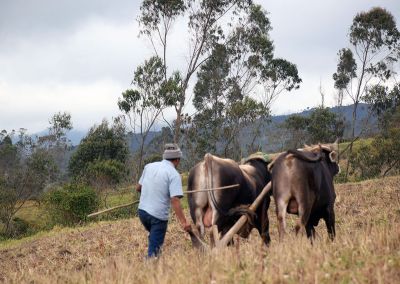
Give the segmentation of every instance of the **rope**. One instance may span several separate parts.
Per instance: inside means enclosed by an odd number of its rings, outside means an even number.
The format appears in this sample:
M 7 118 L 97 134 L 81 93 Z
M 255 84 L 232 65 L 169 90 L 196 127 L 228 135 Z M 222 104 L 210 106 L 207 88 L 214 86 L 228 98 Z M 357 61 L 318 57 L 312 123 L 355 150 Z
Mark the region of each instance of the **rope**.
M 199 192 L 203 192 L 219 190 L 223 189 L 234 188 L 239 187 L 239 184 L 234 184 L 232 185 L 227 186 L 212 188 L 206 189 L 192 190 L 188 191 L 184 191 L 185 194 Z

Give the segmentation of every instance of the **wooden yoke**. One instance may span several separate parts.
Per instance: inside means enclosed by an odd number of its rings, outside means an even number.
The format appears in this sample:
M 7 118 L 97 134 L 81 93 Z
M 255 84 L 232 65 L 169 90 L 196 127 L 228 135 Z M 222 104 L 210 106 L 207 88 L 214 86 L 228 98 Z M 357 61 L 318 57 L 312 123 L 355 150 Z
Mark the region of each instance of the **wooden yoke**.
M 232 239 L 235 234 L 238 233 L 241 228 L 245 225 L 248 220 L 248 219 L 247 215 L 242 215 L 239 219 L 223 237 L 216 245 L 217 248 L 225 247 Z M 251 205 L 250 204 L 249 210 L 255 212 L 258 207 L 262 202 L 266 195 L 268 194 L 272 187 L 271 182 L 269 182 L 263 189 L 262 191 L 257 197 Z

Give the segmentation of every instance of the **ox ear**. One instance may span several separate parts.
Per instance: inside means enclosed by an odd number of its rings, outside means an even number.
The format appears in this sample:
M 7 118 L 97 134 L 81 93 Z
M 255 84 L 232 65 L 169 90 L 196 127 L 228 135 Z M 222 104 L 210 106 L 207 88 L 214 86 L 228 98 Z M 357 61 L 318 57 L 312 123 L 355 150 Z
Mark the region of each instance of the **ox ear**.
M 331 162 L 333 163 L 337 163 L 338 162 L 337 158 L 338 160 L 338 155 L 336 151 L 333 151 L 329 153 L 329 157 Z

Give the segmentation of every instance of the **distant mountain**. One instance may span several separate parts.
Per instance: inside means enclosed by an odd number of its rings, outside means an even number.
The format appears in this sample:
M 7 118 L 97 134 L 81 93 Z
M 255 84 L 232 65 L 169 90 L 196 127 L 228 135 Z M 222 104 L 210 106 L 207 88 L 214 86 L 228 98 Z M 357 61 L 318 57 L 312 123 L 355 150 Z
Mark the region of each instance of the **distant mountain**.
M 258 145 L 263 152 L 276 152 L 285 149 L 285 130 L 283 130 L 281 126 L 284 121 L 292 114 L 287 115 L 281 115 L 273 116 L 269 124 L 265 123 L 261 132 L 261 136 L 256 139 L 254 145 Z M 370 117 L 367 124 L 366 122 L 369 114 L 367 104 L 359 104 L 357 111 L 357 120 L 354 134 L 359 135 L 362 129 L 367 129 L 367 131 L 364 130 L 363 135 L 368 136 L 378 132 L 377 121 L 376 117 Z M 353 109 L 353 105 L 347 105 L 349 106 L 335 107 L 331 108 L 331 111 L 342 116 L 345 122 L 345 127 L 344 138 L 349 138 L 351 131 L 351 125 Z M 160 149 L 156 150 L 153 145 L 157 145 L 166 139 L 160 137 L 162 136 L 167 137 L 165 133 L 161 134 L 161 131 L 150 132 L 146 140 L 145 144 L 150 146 L 147 152 L 160 152 Z M 253 129 L 249 128 L 242 129 L 239 135 L 243 154 L 246 155 L 246 145 L 252 144 L 251 143 Z M 136 151 L 139 146 L 134 136 L 130 136 L 129 142 L 131 151 Z M 295 114 L 302 116 L 309 116 L 315 109 L 310 109 Z M 258 126 L 258 123 L 253 124 Z
M 67 133 L 67 137 L 71 142 L 74 146 L 78 145 L 82 139 L 86 136 L 88 131 L 75 130 L 73 129 Z
M 284 121 L 292 114 L 287 115 L 278 115 L 271 118 L 271 123 L 265 125 L 261 136 L 256 140 L 255 145 L 259 145 L 263 152 L 273 152 L 280 151 L 286 147 L 284 138 L 285 134 L 281 126 Z M 360 135 L 363 129 L 362 137 L 367 137 L 375 134 L 379 131 L 377 122 L 377 118 L 373 116 L 369 117 L 368 104 L 361 103 L 357 109 L 357 119 L 355 127 L 355 134 L 356 136 Z M 331 111 L 343 117 L 345 125 L 345 130 L 343 136 L 344 139 L 351 137 L 351 126 L 353 111 L 353 105 L 348 105 L 346 106 L 329 108 Z M 251 135 L 252 129 L 244 129 L 241 134 L 242 140 L 242 149 L 251 142 L 246 140 L 246 138 L 250 139 Z M 309 116 L 316 109 L 312 108 L 296 114 L 305 117 Z
M 140 145 L 141 138 L 139 134 L 135 134 L 132 133 L 128 134 L 128 145 L 131 151 L 133 152 L 138 150 Z M 147 145 L 154 139 L 161 134 L 161 131 L 150 131 L 148 134 L 148 135 L 145 140 L 145 145 Z
M 367 135 L 373 134 L 378 132 L 377 119 L 375 116 L 369 117 L 369 108 L 368 104 L 360 103 L 357 109 L 357 120 L 355 130 L 355 135 L 359 135 L 364 126 L 367 126 L 368 130 L 366 134 Z M 349 128 L 351 124 L 353 112 L 353 105 L 348 105 L 346 106 L 338 107 L 334 107 L 330 108 L 331 111 L 344 117 L 347 128 Z M 272 124 L 280 124 L 284 122 L 290 115 L 296 114 L 302 116 L 309 116 L 316 108 L 312 108 L 303 111 L 299 113 L 296 113 L 285 115 L 272 116 Z M 347 138 L 351 135 L 349 134 L 350 129 L 346 129 L 344 135 L 345 138 Z

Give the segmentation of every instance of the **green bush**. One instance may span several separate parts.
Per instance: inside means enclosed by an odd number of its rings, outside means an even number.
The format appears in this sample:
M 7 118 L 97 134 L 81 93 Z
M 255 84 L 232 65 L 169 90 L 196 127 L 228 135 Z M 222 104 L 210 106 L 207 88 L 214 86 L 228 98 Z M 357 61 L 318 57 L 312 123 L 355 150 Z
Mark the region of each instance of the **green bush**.
M 128 157 L 129 150 L 126 141 L 124 124 L 115 121 L 111 127 L 105 119 L 99 126 L 94 126 L 90 129 L 88 134 L 81 142 L 70 158 L 68 167 L 70 175 L 74 178 L 79 178 L 81 175 L 86 173 L 88 166 L 95 162 L 105 160 L 115 160 L 124 164 Z
M 349 157 L 352 170 L 351 169 L 350 174 L 355 176 L 357 180 L 363 180 L 377 177 L 380 175 L 382 166 L 382 161 L 379 153 L 379 149 L 370 144 L 361 143 L 358 148 L 354 150 L 351 156 Z
M 29 224 L 29 223 L 22 219 L 17 217 L 15 217 L 10 221 L 7 232 L 3 229 L 4 230 L 0 230 L 0 241 L 12 238 L 19 238 L 27 236 L 31 234 L 32 234 L 33 230 Z M 1 223 L 0 223 L 0 227 L 5 225 L 1 225 Z
M 110 185 L 119 183 L 122 179 L 125 174 L 126 176 L 126 171 L 123 163 L 117 160 L 113 160 L 98 160 L 88 163 L 88 167 L 87 167 L 85 175 L 87 179 L 93 183 L 96 183 L 92 180 L 97 180 L 97 183 L 101 180 L 102 184 L 106 185 Z
M 92 188 L 85 185 L 77 184 L 67 184 L 62 187 L 49 192 L 45 199 L 48 210 L 51 218 L 55 224 L 72 225 L 86 221 L 87 215 L 98 209 L 99 201 L 97 194 Z
M 11 224 L 11 234 L 10 236 L 14 238 L 29 235 L 30 226 L 29 223 L 22 219 L 17 217 L 14 217 Z

